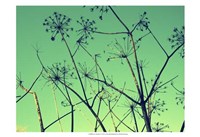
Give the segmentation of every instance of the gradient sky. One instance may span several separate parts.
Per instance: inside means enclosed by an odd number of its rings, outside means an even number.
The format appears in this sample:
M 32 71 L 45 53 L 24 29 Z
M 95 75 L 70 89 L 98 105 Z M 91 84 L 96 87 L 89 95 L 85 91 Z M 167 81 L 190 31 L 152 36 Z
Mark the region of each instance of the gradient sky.
M 71 25 L 76 29 L 80 28 L 76 22 L 82 16 L 96 21 L 96 25 L 99 31 L 108 32 L 125 31 L 121 24 L 116 19 L 110 11 L 103 16 L 103 21 L 98 20 L 99 12 L 90 13 L 89 7 L 57 6 L 17 6 L 17 68 L 16 73 L 21 75 L 25 87 L 29 88 L 33 81 L 42 69 L 38 61 L 33 47 L 38 46 L 41 51 L 40 55 L 46 67 L 51 65 L 51 64 L 65 60 L 71 65 L 71 61 L 64 43 L 62 43 L 59 37 L 53 43 L 50 39 L 52 34 L 45 32 L 45 29 L 42 24 L 47 17 L 51 15 L 55 11 L 66 15 L 72 19 Z M 172 52 L 170 45 L 167 39 L 172 33 L 174 27 L 182 28 L 180 27 L 184 25 L 184 6 L 126 6 L 121 7 L 113 7 L 114 9 L 129 28 L 140 19 L 139 17 L 145 10 L 150 21 L 150 28 L 162 44 L 168 53 Z M 122 41 L 122 35 L 119 36 L 94 34 L 94 40 L 88 40 L 89 44 L 87 48 L 93 55 L 98 53 L 102 56 L 99 61 L 107 75 L 113 77 L 114 82 L 117 87 L 123 87 L 124 80 L 131 89 L 132 83 L 132 78 L 129 71 L 127 71 L 127 64 L 124 62 L 122 66 L 120 59 L 107 62 L 108 54 L 110 50 L 107 45 L 116 39 Z M 147 61 L 148 63 L 145 69 L 145 73 L 148 80 L 151 80 L 159 70 L 163 64 L 165 59 L 165 56 L 150 34 L 140 43 L 140 48 L 138 51 L 139 58 Z M 177 106 L 175 98 L 176 94 L 175 90 L 168 86 L 167 93 L 158 95 L 157 98 L 160 98 L 166 102 L 166 106 L 169 110 L 160 116 L 154 115 L 152 122 L 162 122 L 169 125 L 171 127 L 167 131 L 179 131 L 184 117 L 184 111 L 181 105 Z M 39 132 L 39 125 L 32 95 L 28 95 L 16 105 L 16 121 L 17 127 L 22 127 L 31 132 Z M 45 81 L 41 78 L 36 84 L 33 89 L 38 94 L 45 126 L 52 122 L 56 117 L 55 109 L 53 99 L 51 85 L 45 83 Z M 180 75 L 173 81 L 177 88 L 183 89 L 184 85 L 184 61 L 177 53 L 171 60 L 165 70 L 161 78 L 163 82 L 167 81 L 177 75 Z M 95 122 L 93 117 L 84 105 L 79 105 L 75 114 L 75 131 L 86 132 L 93 131 Z M 76 61 L 82 63 L 86 62 L 88 67 L 92 68 L 94 64 L 90 58 L 85 53 L 80 50 L 75 57 Z M 76 32 L 72 32 L 67 40 L 73 52 L 77 48 L 76 41 L 79 36 L 77 36 Z M 126 99 L 122 98 L 115 110 L 120 116 L 123 116 L 124 112 L 128 110 L 125 106 Z M 70 108 L 61 107 L 60 103 L 65 98 L 58 92 L 56 92 L 59 108 L 60 115 L 64 114 L 70 111 Z M 68 116 L 61 121 L 64 131 L 70 131 L 70 126 L 67 125 L 70 123 L 70 116 Z M 111 120 L 106 120 L 105 125 L 108 131 L 113 131 Z M 46 131 L 60 131 L 58 123 L 54 125 Z M 135 39 L 139 38 L 143 33 L 137 31 L 133 34 Z M 106 113 L 108 109 L 102 109 L 100 117 L 103 117 Z M 21 95 L 25 92 L 18 88 L 16 94 L 17 95 Z M 133 123 L 131 115 L 126 121 L 129 124 Z M 121 125 L 120 130 L 126 132 L 130 131 Z M 75 82 L 74 86 L 76 89 L 80 89 L 79 85 Z M 143 120 L 139 125 L 141 129 L 143 124 Z M 78 102 L 78 99 L 74 97 L 74 102 Z

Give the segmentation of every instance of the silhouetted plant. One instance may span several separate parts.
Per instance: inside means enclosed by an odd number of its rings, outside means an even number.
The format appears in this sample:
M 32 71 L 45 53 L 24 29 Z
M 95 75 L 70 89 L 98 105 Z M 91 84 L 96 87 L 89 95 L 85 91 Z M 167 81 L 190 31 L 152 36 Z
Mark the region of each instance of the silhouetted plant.
M 166 132 L 166 129 L 169 128 L 169 125 L 165 125 L 164 123 L 157 122 L 153 125 L 155 126 L 152 126 L 153 131 L 156 132 Z
M 127 58 L 131 55 L 133 54 L 133 49 L 130 42 L 129 38 L 125 38 L 124 36 L 122 43 L 119 43 L 118 40 L 115 40 L 114 44 L 109 44 L 108 47 L 110 47 L 111 51 L 112 52 L 107 52 L 111 55 L 110 56 L 107 60 L 108 61 L 116 59 L 121 59 L 121 63 L 123 64 L 122 59 L 126 59 Z
M 140 19 L 138 23 L 136 25 L 136 30 L 138 30 L 142 31 L 147 30 L 148 26 L 149 26 L 150 22 L 148 18 L 147 16 L 146 18 L 147 12 L 144 12 L 141 16 L 140 14 Z M 132 25 L 133 27 L 135 26 L 133 25 Z
M 88 44 L 87 40 L 90 39 L 94 39 L 93 35 L 92 37 L 93 32 L 97 30 L 97 28 L 95 26 L 96 22 L 94 20 L 90 21 L 89 19 L 85 19 L 84 17 L 80 17 L 80 22 L 78 19 L 77 23 L 82 27 L 76 31 L 79 33 L 77 34 L 81 36 L 80 37 L 77 41 L 77 44 L 80 45 L 88 45 Z
M 79 63 L 80 73 L 82 74 L 83 78 L 93 77 L 96 72 L 95 73 L 95 68 L 94 67 L 90 68 L 87 67 L 86 62 L 83 64 Z
M 171 44 L 172 44 L 171 47 L 173 49 L 174 49 L 179 46 L 179 45 L 184 44 L 185 36 L 185 29 L 183 25 L 182 28 L 179 30 L 178 28 L 174 28 L 172 36 L 169 38 L 168 39 Z M 180 53 L 180 55 L 183 59 L 184 57 L 184 47 L 183 45 Z
M 18 76 L 17 74 L 16 84 L 17 82 L 16 89 L 23 84 L 24 81 L 21 79 L 21 72 Z
M 176 90 L 176 95 L 177 95 L 175 99 L 176 99 L 177 103 L 176 101 L 177 105 L 179 105 L 179 104 L 184 106 L 184 102 L 185 90 L 183 89 L 184 90 L 180 90 L 175 87 L 173 82 L 171 82 L 172 87 Z
M 90 10 L 92 12 L 96 11 L 100 12 L 99 19 L 102 20 L 103 20 L 103 15 L 109 11 L 109 10 L 108 6 L 93 6 L 95 7 L 91 7 Z
M 74 75 L 73 69 L 66 65 L 65 60 L 63 64 L 61 63 L 56 63 L 52 65 L 53 66 L 47 68 L 47 72 L 48 71 L 46 74 L 45 72 L 43 76 L 47 81 L 47 83 L 54 84 L 54 83 L 58 85 L 61 82 L 59 81 L 65 82 L 63 81 L 67 82 L 68 86 L 69 85 L 73 84 L 69 82 L 69 79 L 75 79 L 76 77 Z
M 73 28 L 71 27 L 69 27 L 71 22 L 71 18 L 70 18 L 65 15 L 63 15 L 57 12 L 54 12 L 52 16 L 49 16 L 49 17 L 45 19 L 43 24 L 46 28 L 46 32 L 48 32 L 52 33 L 51 38 L 52 41 L 54 41 L 58 33 L 59 35 L 59 33 L 62 34 L 64 36 L 69 37 L 69 31 L 73 31 Z
M 152 112 L 159 115 L 160 116 L 162 111 L 163 112 L 164 112 L 168 110 L 169 109 L 165 108 L 165 104 L 166 106 L 164 99 L 162 102 L 161 99 L 157 99 L 159 100 L 155 100 L 152 104 Z
M 155 121 L 153 115 L 156 114 L 160 116 L 163 113 L 168 110 L 164 100 L 160 100 L 159 93 L 168 93 L 167 84 L 173 81 L 178 75 L 165 81 L 162 77 L 163 72 L 171 59 L 179 50 L 182 58 L 184 55 L 184 27 L 180 29 L 174 28 L 172 36 L 168 40 L 172 49 L 171 53 L 168 52 L 151 30 L 150 26 L 150 22 L 146 11 L 141 14 L 137 22 L 129 28 L 112 6 L 92 6 L 94 7 L 89 7 L 91 12 L 100 12 L 99 19 L 104 21 L 102 16 L 107 12 L 111 13 L 111 17 L 114 17 L 115 21 L 114 23 L 118 22 L 123 27 L 125 31 L 121 32 L 116 28 L 115 32 L 104 32 L 97 30 L 97 25 L 95 20 L 91 20 L 82 16 L 80 18 L 77 22 L 77 27 L 72 27 L 72 19 L 65 15 L 55 12 L 50 16 L 44 20 L 43 26 L 46 28 L 46 32 L 50 32 L 52 41 L 56 40 L 56 36 L 60 35 L 61 39 L 67 50 L 67 54 L 69 57 L 68 63 L 73 65 L 66 65 L 66 61 L 63 63 L 56 63 L 49 67 L 45 67 L 39 54 L 36 50 L 37 58 L 42 68 L 42 72 L 35 80 L 30 88 L 26 90 L 28 94 L 42 73 L 43 77 L 49 85 L 53 85 L 54 94 L 57 90 L 60 91 L 65 98 L 60 101 L 63 107 L 72 109 L 69 112 L 61 116 L 58 112 L 58 106 L 56 106 L 57 118 L 47 126 L 42 128 L 44 131 L 69 114 L 71 115 L 71 119 L 69 123 L 67 123 L 71 128 L 71 132 L 75 132 L 75 114 L 76 110 L 83 111 L 76 106 L 81 103 L 90 111 L 94 119 L 93 124 L 94 133 L 98 131 L 100 126 L 103 132 L 107 132 L 112 127 L 108 127 L 104 121 L 109 120 L 111 122 L 115 132 L 121 131 L 121 126 L 125 127 L 129 130 L 135 132 L 142 132 L 146 130 L 148 132 L 164 132 L 169 126 L 159 122 L 152 124 Z M 100 51 L 90 51 L 85 45 L 89 45 L 89 40 L 93 40 L 95 35 L 105 35 L 117 36 L 116 35 L 120 36 L 114 39 L 108 46 L 110 50 L 105 52 L 108 56 L 107 61 L 111 61 L 116 59 L 120 59 L 123 65 L 124 61 L 127 65 L 127 75 L 133 79 L 125 78 L 113 77 L 112 72 L 108 72 L 104 70 L 104 66 L 99 62 L 106 58 L 100 58 Z M 140 55 L 145 44 L 140 42 L 144 40 L 147 36 L 151 36 L 161 51 L 165 56 L 164 64 L 158 69 L 154 78 L 150 79 L 146 73 L 149 68 L 145 66 L 151 63 L 151 59 L 150 61 L 143 60 Z M 184 91 L 178 90 L 172 83 L 171 86 L 177 91 L 177 105 L 184 103 Z M 74 36 L 70 35 L 70 31 L 73 31 L 75 28 L 78 38 L 75 42 L 78 46 L 74 53 L 71 45 L 74 41 Z M 120 114 L 121 109 L 117 104 L 124 104 L 124 100 L 127 101 L 124 107 L 129 109 L 124 114 Z M 76 58 L 78 54 L 83 53 L 87 55 L 90 59 L 84 60 L 86 58 Z M 20 77 L 17 77 L 17 87 L 22 85 L 23 82 Z M 130 115 L 135 124 L 125 122 Z M 180 131 L 183 131 L 185 122 L 184 120 Z M 139 30 L 139 36 L 135 35 Z M 56 96 L 54 95 L 54 101 L 56 100 Z M 21 99 L 26 95 L 22 95 Z M 85 119 L 88 120 L 84 114 Z M 140 126 L 142 123 L 143 127 Z

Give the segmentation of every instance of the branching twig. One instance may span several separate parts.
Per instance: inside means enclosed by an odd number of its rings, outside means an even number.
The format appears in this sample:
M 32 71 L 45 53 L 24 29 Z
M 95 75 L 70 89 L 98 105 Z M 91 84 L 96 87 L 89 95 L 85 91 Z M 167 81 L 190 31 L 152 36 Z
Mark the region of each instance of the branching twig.
M 44 69 L 42 69 L 38 76 L 36 78 L 33 82 L 32 84 L 26 93 L 19 98 L 16 102 L 17 103 L 27 95 L 33 87 L 42 74 L 43 70 Z M 21 86 L 22 86 L 22 85 L 21 84 Z

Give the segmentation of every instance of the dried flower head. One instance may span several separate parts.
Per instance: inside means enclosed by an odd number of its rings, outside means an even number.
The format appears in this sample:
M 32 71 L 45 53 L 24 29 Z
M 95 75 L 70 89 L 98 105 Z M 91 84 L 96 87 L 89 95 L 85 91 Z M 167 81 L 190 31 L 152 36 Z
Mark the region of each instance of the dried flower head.
M 80 21 L 77 21 L 78 24 L 81 25 L 81 28 L 77 30 L 78 34 L 79 36 L 80 34 L 80 38 L 77 40 L 77 44 L 87 44 L 85 45 L 89 44 L 87 42 L 88 39 L 94 39 L 94 37 L 92 35 L 94 32 L 95 31 L 97 30 L 97 27 L 95 27 L 96 22 L 93 20 L 92 21 L 88 19 L 83 18 L 85 17 L 80 17 Z
M 166 104 L 165 101 L 161 101 L 161 99 L 157 99 L 159 100 L 155 100 L 152 104 L 151 102 L 151 108 L 152 108 L 151 112 L 158 114 L 160 117 L 160 112 L 163 112 L 169 110 L 166 108 L 165 107 Z
M 61 101 L 61 105 L 64 107 L 66 107 L 70 106 L 70 105 L 69 101 L 65 100 L 63 101 Z
M 124 115 L 128 114 L 128 113 L 132 115 L 130 115 L 131 117 L 131 123 L 134 115 L 134 118 L 136 116 L 140 116 L 138 117 L 143 119 L 144 118 L 141 111 L 140 110 L 140 106 L 137 106 L 139 105 L 127 99 L 126 100 L 122 106 L 119 107 L 127 108 L 129 110 L 125 112 Z M 139 98 L 135 98 L 135 101 L 136 99 L 139 103 Z M 130 112 L 132 113 L 129 113 Z
M 23 84 L 24 81 L 21 79 L 21 74 L 20 72 L 18 76 L 17 74 L 16 81 L 16 89 Z
M 47 27 L 46 28 L 46 32 L 48 32 L 52 33 L 51 38 L 52 41 L 54 41 L 57 35 L 58 34 L 60 33 L 62 37 L 62 39 L 65 37 L 69 37 L 69 31 L 73 31 L 73 29 L 74 28 L 70 27 L 71 18 L 67 17 L 66 15 L 60 14 L 56 12 L 54 12 L 52 16 L 50 16 L 44 20 L 43 26 Z
M 144 30 L 148 29 L 150 22 L 148 18 L 147 16 L 146 18 L 147 12 L 144 12 L 141 16 L 140 14 L 140 19 L 138 23 L 135 25 L 137 25 L 136 30 L 144 31 Z M 134 25 L 133 24 L 133 26 L 134 26 Z
M 79 67 L 79 70 L 82 75 L 83 78 L 93 78 L 93 75 L 96 73 L 95 68 L 95 67 L 90 68 L 88 67 L 87 66 L 86 61 L 84 64 L 78 63 Z
M 177 105 L 182 104 L 183 106 L 184 102 L 184 97 L 185 93 L 184 88 L 183 90 L 176 93 L 177 97 L 175 98 L 177 101 Z
M 148 60 L 141 60 L 137 63 L 139 63 L 139 67 L 142 68 L 146 68 L 149 63 L 149 62 L 146 61 Z
M 179 30 L 178 28 L 174 28 L 172 36 L 169 38 L 168 37 L 169 42 L 173 44 L 172 47 L 172 48 L 176 48 L 175 47 L 180 45 L 184 43 L 184 26 L 181 26 L 183 27 Z
M 168 88 L 165 83 L 161 80 L 159 79 L 156 83 L 154 89 L 154 93 L 166 93 L 167 88 Z M 151 80 L 150 81 L 146 81 L 146 84 L 150 87 L 152 87 L 154 84 L 156 78 L 157 80 L 158 75 L 156 73 L 155 78 L 151 78 Z
M 108 6 L 93 6 L 95 7 L 91 7 L 90 10 L 92 12 L 96 11 L 100 12 L 99 19 L 102 20 L 103 20 L 103 16 L 106 12 L 107 14 L 109 10 Z
M 101 90 L 100 88 L 101 91 L 99 95 L 98 94 L 99 99 L 101 99 L 105 100 L 105 98 L 108 102 L 112 102 L 117 101 L 115 100 L 119 97 L 114 93 L 116 92 L 110 92 L 113 91 L 103 85 L 101 85 Z
M 131 45 L 131 40 L 130 42 L 129 38 L 126 38 L 124 37 L 122 42 L 120 43 L 117 41 L 119 40 L 115 40 L 114 44 L 112 43 L 107 46 L 111 49 L 112 52 L 108 52 L 108 54 L 110 54 L 109 58 L 106 60 L 108 61 L 116 59 L 121 59 L 121 63 L 123 64 L 122 59 L 126 59 L 127 58 L 131 55 L 133 54 L 133 47 Z
M 175 98 L 177 102 L 176 101 L 177 105 L 182 104 L 180 105 L 184 105 L 184 101 L 185 93 L 184 87 L 183 90 L 180 90 L 174 86 L 173 81 L 171 84 L 174 89 L 176 90 L 176 94 L 177 96 Z M 184 109 L 184 106 L 183 107 Z
M 166 130 L 165 129 L 169 128 L 169 125 L 165 125 L 164 123 L 157 122 L 152 126 L 152 130 L 155 132 L 166 132 Z
M 57 63 L 53 64 L 50 68 L 49 66 L 47 70 L 48 71 L 46 75 L 46 72 L 43 76 L 47 81 L 47 83 L 56 84 L 58 85 L 60 82 L 64 83 L 68 85 L 69 85 L 73 84 L 69 82 L 69 79 L 76 79 L 76 77 L 74 75 L 73 69 L 66 65 L 66 64 L 65 60 L 63 64 L 61 63 Z
M 172 44 L 171 47 L 173 49 L 183 44 L 184 44 L 185 40 L 185 29 L 183 25 L 182 28 L 179 30 L 178 28 L 174 28 L 172 36 L 169 38 L 168 37 L 168 41 Z M 182 46 L 180 54 L 181 57 L 184 58 L 184 46 Z

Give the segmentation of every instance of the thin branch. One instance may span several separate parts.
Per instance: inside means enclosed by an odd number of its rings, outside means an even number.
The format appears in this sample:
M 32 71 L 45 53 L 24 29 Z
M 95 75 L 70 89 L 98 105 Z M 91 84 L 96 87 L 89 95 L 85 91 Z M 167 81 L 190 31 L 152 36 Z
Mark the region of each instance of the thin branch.
M 76 72 L 81 86 L 84 96 L 87 102 L 87 97 L 83 83 L 81 78 L 77 67 L 74 59 L 72 53 L 66 40 L 67 39 L 65 39 L 63 34 L 61 34 L 62 38 L 62 39 L 64 42 L 70 55 L 72 62 L 74 66 Z
M 169 56 L 170 59 L 177 51 L 178 50 L 183 46 L 184 46 L 184 43 L 183 43 L 175 49 Z
M 69 99 L 69 103 L 71 107 L 71 113 L 72 111 L 71 116 L 71 132 L 74 132 L 74 113 L 73 109 L 74 111 L 74 106 L 71 99 L 70 95 L 66 86 L 65 87 L 65 88 L 67 95 Z M 64 83 L 66 83 L 66 79 L 65 81 L 66 78 L 66 75 L 64 73 Z
M 76 54 L 80 46 L 79 47 L 78 45 L 76 49 L 72 55 L 74 57 Z
M 173 85 L 175 84 L 171 84 L 174 89 L 178 92 L 182 94 L 182 91 L 178 89 Z
M 101 105 L 102 99 L 100 98 L 98 107 L 97 112 L 97 116 L 99 116 Z M 98 121 L 96 119 L 95 129 L 95 133 L 97 131 L 97 127 Z
M 183 43 L 173 51 L 168 57 L 162 67 L 161 70 L 160 70 L 158 75 L 154 82 L 152 87 L 149 93 L 149 94 L 146 99 L 145 102 L 151 97 L 154 92 L 155 89 L 154 89 L 156 85 L 157 82 L 162 74 L 168 63 L 170 59 L 178 50 L 179 49 L 185 44 Z
M 184 132 L 185 124 L 185 119 L 182 124 L 180 132 Z
M 134 72 L 130 62 L 128 58 L 126 58 L 126 60 L 130 69 L 132 75 L 134 80 L 134 82 L 137 88 L 139 96 L 140 94 L 141 96 L 141 94 L 140 90 L 139 85 Z
M 44 128 L 42 116 L 40 107 L 38 98 L 36 92 L 33 92 L 34 100 L 35 100 L 36 108 L 38 116 L 38 118 L 40 125 L 41 132 L 44 132 L 45 131 Z
M 133 33 L 137 27 L 139 23 L 140 22 L 138 22 L 131 31 L 131 33 Z
M 142 65 L 140 68 L 141 72 L 144 85 L 146 93 L 147 97 L 148 96 L 148 92 L 147 88 L 146 81 L 143 69 Z
M 132 131 L 135 132 L 135 131 L 128 126 L 128 125 L 123 122 L 126 118 L 130 115 L 131 111 L 121 120 L 114 112 L 113 114 L 119 121 L 119 123 L 116 127 L 118 128 L 120 125 L 121 124 L 122 124 Z
M 94 104 L 96 99 L 98 96 L 102 91 L 101 89 L 95 96 L 93 99 L 91 106 L 92 108 Z
M 76 91 L 67 85 L 65 85 L 67 84 L 61 81 L 58 81 L 65 86 L 77 96 L 88 108 L 94 116 L 98 121 L 103 131 L 106 132 L 106 130 L 103 124 L 99 118 L 91 107 L 88 102 L 88 99 L 84 100 Z M 40 63 L 46 72 L 47 72 L 47 71 L 42 62 L 37 52 L 37 56 Z M 57 86 L 56 82 L 55 85 Z
M 24 90 L 28 95 L 28 93 L 33 95 L 35 103 L 36 109 L 38 115 L 38 119 L 40 124 L 40 128 L 41 132 L 44 132 L 45 131 L 44 128 L 42 116 L 40 107 L 38 98 L 36 92 L 32 92 L 29 88 L 29 90 L 22 85 L 19 86 L 23 89 L 21 90 Z
M 159 86 L 154 90 L 156 90 L 162 87 L 172 81 L 178 77 L 178 75 L 169 80 L 165 82 Z
M 119 21 L 125 28 L 127 31 L 128 33 L 129 31 L 129 30 L 127 26 L 125 24 L 120 18 L 117 14 L 113 9 L 111 6 L 108 6 L 111 10 L 115 16 Z
M 111 108 L 110 103 L 110 101 L 108 101 L 108 106 L 109 110 L 111 113 L 110 114 L 111 118 L 115 131 L 116 132 L 117 132 L 117 128 L 113 117 Z
M 74 106 L 78 105 L 85 102 L 83 102 L 83 101 L 87 102 L 84 100 L 82 101 L 81 101 L 73 105 Z M 91 97 L 87 99 L 88 101 L 93 98 Z
M 96 31 L 92 31 L 93 33 L 102 34 L 109 35 L 113 35 L 118 34 L 116 35 L 121 34 L 129 34 L 126 32 L 106 32 Z
M 115 87 L 111 84 L 109 84 L 105 81 L 99 79 L 88 77 L 89 79 L 101 82 L 102 83 L 111 88 L 120 93 L 135 103 L 139 105 L 141 104 L 135 100 L 121 90 Z
M 19 98 L 16 102 L 17 103 L 27 95 L 31 90 L 35 84 L 42 74 L 43 70 L 44 69 L 42 69 L 38 76 L 36 78 L 33 82 L 32 84 L 26 93 Z
M 118 99 L 117 99 L 112 107 L 107 113 L 102 120 L 102 122 L 106 119 L 109 114 L 115 107 L 120 99 L 122 94 L 121 93 Z M 98 125 L 97 128 L 99 127 Z
M 73 89 L 61 81 L 58 81 L 65 86 L 75 94 L 88 108 L 90 111 L 98 121 L 103 131 L 106 132 L 106 130 L 102 122 L 92 108 L 89 104 L 90 103 L 86 103 L 88 102 L 88 98 L 86 101 L 77 93 L 79 92 L 77 92 Z
M 144 130 L 146 125 L 144 123 L 144 125 L 141 131 L 142 133 Z
M 135 114 L 133 109 L 131 110 L 132 112 L 135 124 L 136 129 L 137 133 L 139 131 L 137 121 Z
M 168 57 L 168 54 L 161 44 L 156 37 L 149 28 L 150 27 L 147 28 L 151 34 L 158 44 L 167 57 Z
M 56 95 L 54 90 L 52 88 L 52 92 L 55 106 L 57 116 L 58 120 L 60 116 L 58 108 L 57 100 Z M 60 120 L 59 119 L 59 124 L 61 131 L 62 133 L 63 131 L 62 125 Z
M 130 35 L 133 48 L 134 57 L 136 62 L 136 67 L 139 81 L 140 87 L 138 93 L 139 91 L 140 95 L 139 93 L 141 101 L 143 100 L 143 89 L 142 82 L 140 74 L 139 66 L 138 59 L 136 51 L 135 43 L 133 39 L 133 35 L 132 34 Z
M 90 56 L 98 67 L 105 81 L 106 81 L 106 80 L 105 76 L 101 67 L 92 55 L 93 54 L 89 53 L 88 49 L 87 51 L 85 47 L 81 46 L 84 51 Z
M 146 124 L 146 128 L 148 132 L 152 132 L 149 118 L 147 113 L 146 106 L 144 100 L 143 88 L 140 72 L 139 65 L 136 51 L 135 44 L 133 37 L 133 36 L 131 33 L 130 35 L 133 48 L 134 55 L 136 63 L 136 67 L 139 81 L 140 87 L 140 93 L 138 90 L 138 94 L 139 92 L 141 102 L 140 102 L 143 115 L 145 124 Z
M 54 124 L 65 117 L 66 116 L 70 114 L 71 113 L 72 113 L 72 111 L 67 113 L 62 116 L 54 121 L 44 128 L 44 130 L 46 130 Z M 74 109 L 73 111 L 75 111 Z

